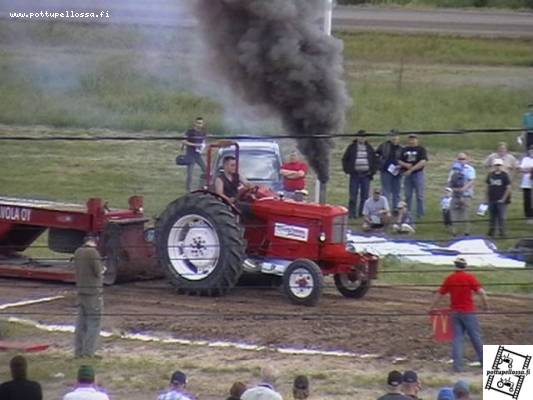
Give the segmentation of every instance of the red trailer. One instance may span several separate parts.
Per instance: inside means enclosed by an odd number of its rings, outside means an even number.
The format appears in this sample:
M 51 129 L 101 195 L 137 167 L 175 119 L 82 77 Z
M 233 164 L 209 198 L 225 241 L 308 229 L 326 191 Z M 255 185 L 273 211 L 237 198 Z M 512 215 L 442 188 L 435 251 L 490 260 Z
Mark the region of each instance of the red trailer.
M 110 209 L 101 198 L 90 198 L 85 205 L 9 197 L 0 197 L 0 277 L 20 277 L 69 282 L 74 282 L 74 271 L 69 257 L 62 260 L 34 260 L 21 254 L 27 249 L 43 234 L 48 230 L 48 247 L 55 252 L 71 254 L 82 244 L 84 236 L 90 233 L 95 234 L 98 239 L 98 249 L 105 258 L 107 270 L 105 277 L 106 284 L 143 277 L 159 276 L 160 274 L 154 248 L 150 235 L 151 230 L 145 230 L 145 224 L 148 220 L 143 213 L 143 197 L 134 195 L 128 199 L 128 209 Z

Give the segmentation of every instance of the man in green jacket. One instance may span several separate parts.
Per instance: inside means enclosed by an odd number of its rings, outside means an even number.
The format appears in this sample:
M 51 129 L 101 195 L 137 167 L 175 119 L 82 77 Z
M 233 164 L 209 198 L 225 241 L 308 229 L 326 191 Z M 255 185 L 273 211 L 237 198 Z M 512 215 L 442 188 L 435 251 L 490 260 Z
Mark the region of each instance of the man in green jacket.
M 93 357 L 95 353 L 98 338 L 100 334 L 101 315 L 103 310 L 103 275 L 105 271 L 101 257 L 96 247 L 96 239 L 92 236 L 87 236 L 84 241 L 83 245 L 77 249 L 74 255 L 74 262 L 76 274 L 76 283 L 78 302 L 78 313 L 75 330 L 75 357 Z

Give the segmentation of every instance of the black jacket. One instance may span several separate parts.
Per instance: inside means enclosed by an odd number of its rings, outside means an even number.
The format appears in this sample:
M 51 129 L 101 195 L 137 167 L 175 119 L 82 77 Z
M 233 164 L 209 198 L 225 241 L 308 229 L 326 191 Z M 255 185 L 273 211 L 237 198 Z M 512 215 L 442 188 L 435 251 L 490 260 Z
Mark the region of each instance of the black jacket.
M 398 160 L 401 158 L 402 146 L 394 144 L 389 140 L 381 144 L 377 147 L 376 154 L 378 161 L 379 168 L 383 171 L 387 171 L 387 169 L 391 163 L 397 164 Z
M 0 400 L 42 400 L 42 392 L 40 384 L 36 382 L 25 379 L 16 379 L 4 383 L 0 385 Z
M 343 156 L 342 161 L 343 169 L 345 173 L 351 175 L 356 173 L 354 168 L 357 155 L 357 142 L 355 139 L 354 142 L 348 146 Z M 369 169 L 368 174 L 371 178 L 375 174 L 378 168 L 378 161 L 373 148 L 366 140 L 364 143 L 366 147 L 368 162 Z

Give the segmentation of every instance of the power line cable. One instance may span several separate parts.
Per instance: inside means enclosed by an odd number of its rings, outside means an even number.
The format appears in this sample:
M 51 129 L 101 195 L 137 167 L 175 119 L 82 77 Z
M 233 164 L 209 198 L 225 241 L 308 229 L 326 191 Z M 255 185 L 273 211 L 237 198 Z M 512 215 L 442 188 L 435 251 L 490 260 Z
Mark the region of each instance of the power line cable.
M 10 136 L 0 136 L 0 141 L 182 141 L 186 139 L 184 136 L 172 136 L 168 135 L 160 136 L 154 135 L 150 136 L 144 135 L 125 135 L 107 136 L 103 135 L 81 136 L 67 136 L 63 135 L 49 136 L 14 135 Z M 319 134 L 308 134 L 296 135 L 292 134 L 248 135 L 207 135 L 205 140 L 254 140 L 277 139 L 319 139 L 342 138 L 349 138 L 356 137 L 357 133 L 345 133 Z M 399 132 L 400 135 L 405 135 L 414 134 L 422 136 L 453 135 L 460 135 L 482 133 L 502 133 L 523 132 L 524 128 L 477 128 L 473 129 L 443 130 L 408 130 Z M 362 136 L 369 137 L 384 137 L 388 136 L 388 132 L 376 132 L 368 131 Z M 183 133 L 176 133 L 176 135 L 183 135 Z

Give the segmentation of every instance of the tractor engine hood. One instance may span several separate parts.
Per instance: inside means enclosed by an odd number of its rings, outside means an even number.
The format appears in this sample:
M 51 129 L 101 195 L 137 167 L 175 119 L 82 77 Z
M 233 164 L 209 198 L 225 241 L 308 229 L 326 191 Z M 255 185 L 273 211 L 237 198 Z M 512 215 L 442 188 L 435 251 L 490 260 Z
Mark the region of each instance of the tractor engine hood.
M 257 200 L 253 204 L 253 209 L 254 213 L 257 217 L 266 219 L 270 216 L 297 217 L 307 219 L 317 219 L 332 218 L 341 215 L 347 214 L 347 209 L 343 206 L 324 204 L 298 202 L 291 200 L 282 200 L 278 198 L 265 198 Z

